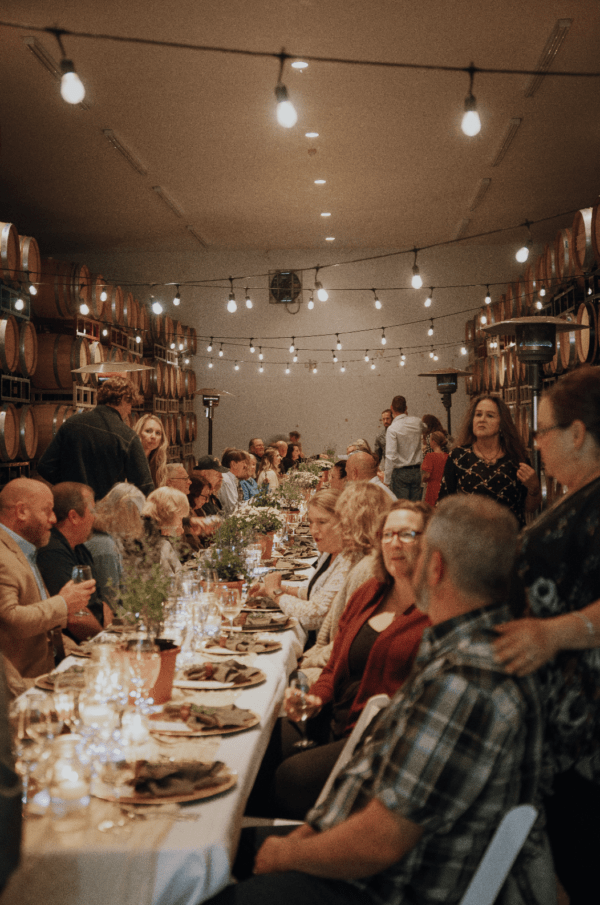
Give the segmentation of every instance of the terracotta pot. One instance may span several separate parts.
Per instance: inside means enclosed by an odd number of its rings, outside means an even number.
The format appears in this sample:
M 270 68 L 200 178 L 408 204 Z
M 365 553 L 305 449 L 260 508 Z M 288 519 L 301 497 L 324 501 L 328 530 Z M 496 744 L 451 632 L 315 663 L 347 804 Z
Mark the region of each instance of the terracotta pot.
M 168 639 L 156 639 L 155 643 L 160 648 L 161 658 L 161 665 L 159 674 L 156 683 L 149 693 L 155 704 L 162 704 L 168 702 L 171 698 L 175 672 L 176 660 L 181 648 L 175 645 L 174 642 Z
M 270 559 L 272 556 L 274 537 L 274 532 L 259 537 L 258 542 L 261 544 L 262 550 L 261 558 L 264 560 Z
M 220 586 L 238 590 L 242 593 L 243 584 L 244 584 L 243 580 L 239 580 L 237 581 L 219 581 L 218 584 Z

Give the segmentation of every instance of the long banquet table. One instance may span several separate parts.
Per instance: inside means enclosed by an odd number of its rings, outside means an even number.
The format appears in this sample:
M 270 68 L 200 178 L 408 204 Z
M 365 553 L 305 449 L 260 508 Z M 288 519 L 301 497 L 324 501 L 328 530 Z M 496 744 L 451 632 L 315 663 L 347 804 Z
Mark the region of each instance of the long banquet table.
M 237 785 L 229 791 L 208 800 L 181 805 L 165 804 L 153 809 L 147 819 L 127 818 L 125 826 L 100 831 L 98 827 L 105 822 L 116 822 L 123 817 L 117 804 L 91 799 L 89 829 L 80 834 L 59 833 L 50 816 L 29 817 L 25 820 L 21 863 L 0 899 L 1 905 L 170 905 L 198 905 L 226 886 L 237 845 L 244 808 L 277 717 L 288 677 L 302 649 L 303 631 L 297 626 L 295 630 L 270 634 L 271 638 L 282 641 L 282 649 L 272 653 L 242 657 L 262 669 L 268 678 L 263 684 L 235 691 L 194 692 L 198 700 L 208 704 L 234 702 L 261 715 L 261 725 L 238 734 L 210 739 L 188 739 L 183 742 L 188 756 L 199 760 L 218 759 L 237 772 Z M 178 745 L 160 753 L 180 757 Z M 181 699 L 191 693 L 179 691 Z

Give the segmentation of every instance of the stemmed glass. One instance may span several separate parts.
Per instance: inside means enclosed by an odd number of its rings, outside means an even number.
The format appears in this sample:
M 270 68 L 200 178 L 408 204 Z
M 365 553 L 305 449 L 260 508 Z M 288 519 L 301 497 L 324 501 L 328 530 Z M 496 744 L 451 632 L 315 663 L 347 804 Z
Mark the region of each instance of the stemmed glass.
M 61 732 L 62 722 L 58 719 L 51 696 L 43 694 L 33 693 L 24 696 L 11 704 L 9 713 L 13 738 L 13 748 L 16 760 L 15 766 L 22 779 L 22 802 L 25 814 L 30 802 L 29 798 L 31 779 L 32 775 L 47 755 L 45 743 Z
M 147 638 L 138 638 L 127 642 L 127 654 L 131 671 L 131 682 L 134 687 L 133 696 L 137 707 L 154 703 L 149 695 L 158 678 L 161 662 L 160 653 L 154 642 Z
M 221 610 L 223 615 L 230 621 L 230 632 L 234 631 L 234 621 L 241 611 L 242 607 L 241 595 L 239 589 L 235 588 L 222 588 L 220 594 Z
M 71 578 L 74 583 L 80 583 L 85 581 L 92 580 L 93 576 L 91 567 L 79 565 L 73 567 Z M 85 617 L 89 615 L 89 613 L 86 609 L 82 609 L 73 614 L 77 617 Z
M 202 631 L 202 647 L 205 651 L 208 640 L 214 640 L 219 637 L 221 630 L 222 618 L 221 609 L 212 598 L 207 603 L 202 605 L 201 609 Z
M 306 721 L 308 717 L 310 709 L 310 704 L 307 700 L 306 696 L 310 688 L 310 683 L 306 675 L 301 670 L 296 670 L 291 674 L 288 687 L 294 690 L 293 704 L 302 738 L 293 744 L 294 748 L 306 749 L 315 746 L 315 742 L 308 738 L 306 732 Z

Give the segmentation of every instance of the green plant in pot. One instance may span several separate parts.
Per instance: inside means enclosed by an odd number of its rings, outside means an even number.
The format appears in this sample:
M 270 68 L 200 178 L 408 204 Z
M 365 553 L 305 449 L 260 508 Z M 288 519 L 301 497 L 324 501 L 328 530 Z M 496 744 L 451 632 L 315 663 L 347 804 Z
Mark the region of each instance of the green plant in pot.
M 301 504 L 304 500 L 305 495 L 303 489 L 288 480 L 281 484 L 273 493 L 270 505 L 283 509 L 290 510 L 295 510 L 299 509 Z
M 155 544 L 146 539 L 141 539 L 130 545 L 126 545 L 122 557 L 122 570 L 119 593 L 119 615 L 127 622 L 136 623 L 151 636 L 158 637 L 162 629 L 165 602 L 168 598 L 173 579 L 171 575 L 163 569 L 158 558 Z
M 246 565 L 246 561 L 242 547 L 228 546 L 218 546 L 215 543 L 204 556 L 202 560 L 202 565 L 210 569 L 216 571 L 219 581 L 226 582 L 230 582 L 247 581 L 250 576 Z

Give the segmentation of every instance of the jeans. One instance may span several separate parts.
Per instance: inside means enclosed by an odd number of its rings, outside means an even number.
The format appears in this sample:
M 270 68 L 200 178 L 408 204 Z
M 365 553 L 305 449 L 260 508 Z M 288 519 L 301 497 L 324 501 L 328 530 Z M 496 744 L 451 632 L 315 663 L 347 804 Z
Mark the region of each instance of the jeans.
M 407 499 L 413 501 L 418 501 L 422 498 L 421 475 L 421 470 L 419 466 L 406 468 L 394 468 L 392 472 L 390 487 L 398 499 Z
M 237 884 L 229 886 L 208 901 L 207 905 L 277 905 L 284 902 L 288 905 L 370 905 L 372 898 L 362 891 L 341 880 L 324 879 L 295 871 L 279 873 L 274 873 L 257 876 Z

